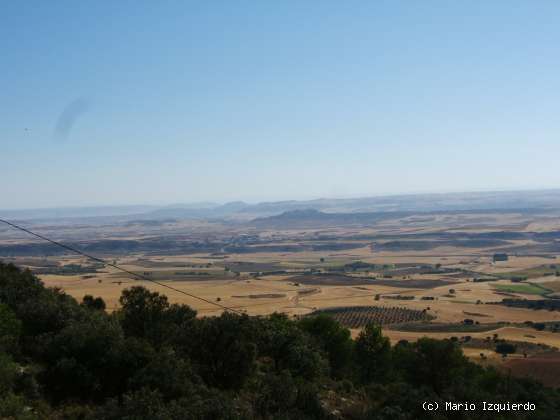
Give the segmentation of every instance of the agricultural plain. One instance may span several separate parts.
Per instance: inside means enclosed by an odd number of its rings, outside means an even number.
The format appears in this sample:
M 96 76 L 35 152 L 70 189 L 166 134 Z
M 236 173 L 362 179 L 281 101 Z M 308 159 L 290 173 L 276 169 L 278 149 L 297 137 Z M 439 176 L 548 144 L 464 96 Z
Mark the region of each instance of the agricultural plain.
M 423 336 L 455 339 L 462 345 L 466 354 L 483 364 L 493 363 L 504 369 L 526 373 L 529 359 L 550 361 L 560 345 L 560 258 L 560 220 L 555 212 L 523 211 L 493 211 L 394 213 L 335 213 L 298 210 L 249 220 L 200 220 L 128 221 L 64 223 L 32 222 L 34 229 L 145 278 L 141 281 L 136 276 L 8 230 L 0 231 L 0 259 L 28 268 L 39 276 L 47 286 L 60 288 L 80 300 L 85 295 L 102 296 L 109 311 L 118 308 L 121 291 L 135 285 L 141 285 L 166 294 L 171 301 L 189 304 L 202 316 L 220 313 L 219 307 L 161 287 L 154 280 L 214 302 L 254 315 L 282 312 L 296 318 L 323 312 L 329 313 L 350 329 L 355 336 L 367 322 L 380 323 L 392 341 L 415 340 Z M 511 343 L 515 350 L 505 356 L 496 352 L 499 343 Z M 517 358 L 526 362 L 510 362 Z

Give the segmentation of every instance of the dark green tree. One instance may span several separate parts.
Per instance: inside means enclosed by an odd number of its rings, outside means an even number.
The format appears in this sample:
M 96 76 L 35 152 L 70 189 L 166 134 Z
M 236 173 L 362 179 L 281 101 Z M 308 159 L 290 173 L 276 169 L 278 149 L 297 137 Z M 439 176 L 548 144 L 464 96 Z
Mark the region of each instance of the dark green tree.
M 18 353 L 20 336 L 22 331 L 22 322 L 17 318 L 15 313 L 6 305 L 0 303 L 0 352 L 5 351 L 14 354 Z
M 496 346 L 495 351 L 503 356 L 503 357 L 507 357 L 508 354 L 511 354 L 516 352 L 516 346 L 513 344 L 505 342 L 501 342 L 503 343 L 498 343 Z
M 182 349 L 192 360 L 198 366 L 198 370 L 205 380 L 213 386 L 221 388 L 238 388 L 242 386 L 253 372 L 255 368 L 255 360 L 257 349 L 253 337 L 252 323 L 249 317 L 245 315 L 239 315 L 226 312 L 218 317 L 200 319 L 192 325 L 192 329 L 187 333 L 189 339 L 186 346 Z
M 85 295 L 82 300 L 82 305 L 90 309 L 97 310 L 104 310 L 106 309 L 106 305 L 104 301 L 101 297 L 94 297 L 91 295 Z
M 300 322 L 300 327 L 306 332 L 316 339 L 320 347 L 324 350 L 328 357 L 330 366 L 335 377 L 342 377 L 351 364 L 353 348 L 354 343 L 349 330 L 340 324 L 330 316 L 326 314 L 321 314 L 317 316 L 303 318 Z
M 358 368 L 358 376 L 363 383 L 368 383 L 372 381 L 383 381 L 389 373 L 391 362 L 391 348 L 389 339 L 382 335 L 381 328 L 377 325 L 369 323 L 363 330 L 356 339 L 355 350 L 356 363 Z

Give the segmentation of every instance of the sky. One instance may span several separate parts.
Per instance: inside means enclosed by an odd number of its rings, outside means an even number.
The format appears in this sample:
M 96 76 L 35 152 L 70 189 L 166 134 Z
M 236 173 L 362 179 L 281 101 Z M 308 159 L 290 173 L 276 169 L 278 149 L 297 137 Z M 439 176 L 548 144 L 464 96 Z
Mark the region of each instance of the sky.
M 70 206 L 278 200 L 368 196 L 400 193 L 559 188 L 560 124 L 560 1 L 327 1 L 91 1 L 28 1 L 0 1 L 0 209 Z

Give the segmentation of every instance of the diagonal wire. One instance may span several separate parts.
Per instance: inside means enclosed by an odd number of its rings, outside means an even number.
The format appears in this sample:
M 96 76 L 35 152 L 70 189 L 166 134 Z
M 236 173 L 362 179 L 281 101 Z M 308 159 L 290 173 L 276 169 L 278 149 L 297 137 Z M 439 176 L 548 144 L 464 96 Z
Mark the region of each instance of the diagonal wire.
M 225 310 L 240 314 L 243 314 L 243 312 L 227 306 L 217 303 L 196 295 L 184 291 L 168 285 L 164 283 L 154 280 L 142 275 L 128 270 L 97 257 L 88 254 L 68 245 L 63 244 L 15 224 L 6 220 L 0 219 L 0 222 L 31 235 L 65 249 L 83 256 L 97 262 L 99 262 L 142 280 L 151 282 L 160 286 L 213 305 Z

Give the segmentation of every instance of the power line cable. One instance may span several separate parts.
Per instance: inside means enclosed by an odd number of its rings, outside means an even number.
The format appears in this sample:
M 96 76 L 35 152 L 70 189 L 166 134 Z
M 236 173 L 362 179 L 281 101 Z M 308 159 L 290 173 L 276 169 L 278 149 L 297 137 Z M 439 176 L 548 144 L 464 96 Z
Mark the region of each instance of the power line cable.
M 227 306 L 217 303 L 196 295 L 192 294 L 139 274 L 123 268 L 115 264 L 110 263 L 102 259 L 88 254 L 68 245 L 63 244 L 15 224 L 6 220 L 0 219 L 1 222 L 14 228 L 53 244 L 65 249 L 83 256 L 92 260 L 114 268 L 142 280 L 148 281 L 158 285 L 182 294 L 216 306 L 224 310 L 240 314 L 243 314 L 243 312 Z

